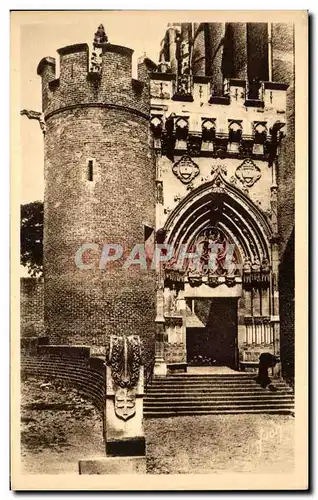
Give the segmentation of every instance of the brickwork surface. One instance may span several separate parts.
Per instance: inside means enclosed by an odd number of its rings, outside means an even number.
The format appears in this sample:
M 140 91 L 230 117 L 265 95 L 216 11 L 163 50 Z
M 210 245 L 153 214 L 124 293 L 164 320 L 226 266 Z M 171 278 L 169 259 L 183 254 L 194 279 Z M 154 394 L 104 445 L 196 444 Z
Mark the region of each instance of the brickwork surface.
M 105 367 L 103 361 L 97 358 L 90 357 L 89 352 L 89 348 L 76 346 L 77 347 L 63 346 L 38 346 L 36 354 L 28 352 L 22 352 L 21 357 L 21 379 L 31 376 L 37 379 L 44 379 L 50 381 L 59 381 L 72 388 L 76 388 L 83 396 L 90 400 L 98 409 L 103 409 L 105 398 Z
M 294 226 L 295 197 L 294 193 L 295 189 L 295 95 L 294 68 L 294 63 L 292 58 L 287 56 L 293 53 L 294 48 L 293 35 L 293 27 L 291 24 L 273 23 L 273 80 L 288 83 L 286 107 L 287 129 L 287 133 L 280 148 L 277 177 L 278 187 L 278 226 L 280 238 L 280 255 L 282 257 Z
M 40 336 L 44 331 L 44 284 L 43 279 L 27 277 L 22 277 L 20 280 L 20 311 L 21 337 L 30 336 Z

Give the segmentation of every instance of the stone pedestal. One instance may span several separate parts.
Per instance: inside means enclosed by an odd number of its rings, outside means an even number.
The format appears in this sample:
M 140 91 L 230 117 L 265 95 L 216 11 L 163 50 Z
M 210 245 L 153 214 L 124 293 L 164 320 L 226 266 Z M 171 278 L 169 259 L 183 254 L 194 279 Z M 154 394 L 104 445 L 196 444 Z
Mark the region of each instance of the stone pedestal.
M 157 376 L 161 376 L 165 377 L 167 374 L 167 366 L 165 361 L 163 357 L 161 358 L 156 358 L 154 368 L 154 375 Z
M 79 474 L 117 474 L 146 473 L 145 442 L 143 427 L 144 370 L 141 364 L 141 349 L 140 340 L 138 336 L 118 337 L 113 336 L 110 340 L 110 349 L 106 367 L 106 391 L 104 436 L 106 452 L 106 457 L 98 458 L 91 458 L 79 461 Z
M 139 378 L 136 386 L 131 389 L 116 388 L 111 373 L 111 369 L 108 365 L 106 368 L 106 391 L 105 432 L 106 454 L 113 456 L 130 456 L 145 455 L 145 441 L 143 429 L 143 416 L 144 374 L 143 365 L 139 369 Z

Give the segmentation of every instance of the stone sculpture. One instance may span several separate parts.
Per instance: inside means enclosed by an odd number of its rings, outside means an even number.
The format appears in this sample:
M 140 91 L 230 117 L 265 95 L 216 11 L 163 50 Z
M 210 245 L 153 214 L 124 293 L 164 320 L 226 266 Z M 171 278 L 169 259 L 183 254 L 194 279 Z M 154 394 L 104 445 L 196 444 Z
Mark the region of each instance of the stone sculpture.
M 80 474 L 141 473 L 146 473 L 145 442 L 143 427 L 143 401 L 144 373 L 142 363 L 140 336 L 132 335 L 128 336 L 111 336 L 109 348 L 106 357 L 106 387 L 105 430 L 106 458 L 80 461 Z

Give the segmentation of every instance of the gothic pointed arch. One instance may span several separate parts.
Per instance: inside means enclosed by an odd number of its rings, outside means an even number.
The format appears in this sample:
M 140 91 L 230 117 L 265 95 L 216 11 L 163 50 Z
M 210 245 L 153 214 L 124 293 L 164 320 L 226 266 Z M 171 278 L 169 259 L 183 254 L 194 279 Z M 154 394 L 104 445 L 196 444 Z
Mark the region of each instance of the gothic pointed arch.
M 191 246 L 202 232 L 210 227 L 218 228 L 227 237 L 230 242 L 235 244 L 242 263 L 247 259 L 253 262 L 262 262 L 265 258 L 269 263 L 271 259 L 270 244 L 272 230 L 269 222 L 265 216 L 247 195 L 224 178 L 220 167 L 212 180 L 191 191 L 170 214 L 164 226 L 166 243 L 173 245 L 175 254 L 178 253 L 181 245 Z

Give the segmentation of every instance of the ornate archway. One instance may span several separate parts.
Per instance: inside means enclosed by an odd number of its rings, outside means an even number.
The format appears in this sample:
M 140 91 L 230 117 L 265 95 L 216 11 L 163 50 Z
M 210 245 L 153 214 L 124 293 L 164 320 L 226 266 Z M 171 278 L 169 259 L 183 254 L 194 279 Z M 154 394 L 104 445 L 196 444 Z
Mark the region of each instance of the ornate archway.
M 212 180 L 191 191 L 169 215 L 164 226 L 165 242 L 174 247 L 174 259 L 171 265 L 167 264 L 163 273 L 164 289 L 164 311 L 166 339 L 165 356 L 167 363 L 187 363 L 187 328 L 203 328 L 202 322 L 189 302 L 203 300 L 218 303 L 224 319 L 227 315 L 233 317 L 233 309 L 226 311 L 226 307 L 235 304 L 235 329 L 237 356 L 235 367 L 257 366 L 259 354 L 265 351 L 274 351 L 274 326 L 271 321 L 272 294 L 271 255 L 272 228 L 267 218 L 245 193 L 225 180 L 220 167 Z M 235 248 L 234 255 L 235 271 L 222 268 L 202 271 L 203 267 L 193 273 L 189 266 L 177 273 L 173 269 L 173 265 L 177 260 L 181 249 L 185 247 L 189 249 L 202 242 L 214 241 L 231 243 Z M 217 309 L 210 308 L 210 322 Z M 216 324 L 221 325 L 222 317 Z
M 217 177 L 193 190 L 170 214 L 164 226 L 166 243 L 173 245 L 177 254 L 182 245 L 192 244 L 200 232 L 212 225 L 220 228 L 236 246 L 239 250 L 242 261 L 247 258 L 252 262 L 257 261 L 261 262 L 265 259 L 270 263 L 270 241 L 272 234 L 270 223 L 254 203 L 241 191 L 224 179 L 220 172 Z

